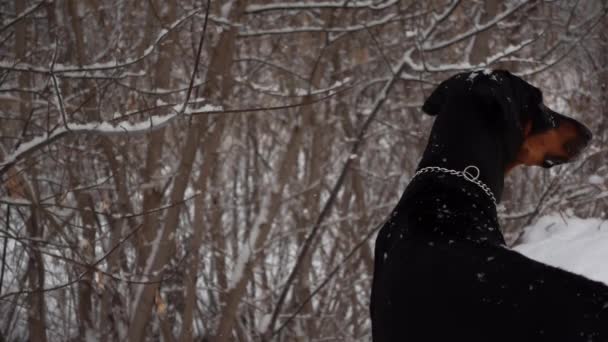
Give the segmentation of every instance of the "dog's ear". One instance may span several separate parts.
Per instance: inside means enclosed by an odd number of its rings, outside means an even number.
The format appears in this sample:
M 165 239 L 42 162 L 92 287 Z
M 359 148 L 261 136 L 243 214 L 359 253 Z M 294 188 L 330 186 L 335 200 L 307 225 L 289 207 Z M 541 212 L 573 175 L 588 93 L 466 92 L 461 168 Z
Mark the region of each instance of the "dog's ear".
M 426 100 L 421 109 L 427 114 L 432 116 L 436 116 L 440 113 L 447 102 L 448 98 L 449 87 L 450 79 L 444 81 L 438 86 L 437 86 Z

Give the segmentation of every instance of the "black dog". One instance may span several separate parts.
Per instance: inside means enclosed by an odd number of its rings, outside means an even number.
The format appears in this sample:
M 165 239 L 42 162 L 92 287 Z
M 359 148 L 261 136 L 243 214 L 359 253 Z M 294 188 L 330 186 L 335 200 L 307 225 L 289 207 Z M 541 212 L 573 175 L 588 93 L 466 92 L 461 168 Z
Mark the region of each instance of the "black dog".
M 540 90 L 506 71 L 480 71 L 457 75 L 440 84 L 423 105 L 423 111 L 437 117 L 417 173 L 403 194 L 397 206 L 377 237 L 375 251 L 375 266 L 371 302 L 372 331 L 374 342 L 390 341 L 527 342 L 550 341 L 608 341 L 608 286 L 532 260 L 507 248 L 498 225 L 495 200 L 501 196 L 505 174 L 519 164 L 549 167 L 572 160 L 590 141 L 591 133 L 584 125 L 544 107 Z

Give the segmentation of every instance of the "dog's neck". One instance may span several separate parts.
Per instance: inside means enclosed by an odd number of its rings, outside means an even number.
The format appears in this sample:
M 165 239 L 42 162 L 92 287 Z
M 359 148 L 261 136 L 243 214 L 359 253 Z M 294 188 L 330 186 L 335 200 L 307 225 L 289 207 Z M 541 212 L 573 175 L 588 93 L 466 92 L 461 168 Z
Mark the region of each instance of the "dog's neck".
M 475 242 L 505 245 L 504 239 L 500 231 L 494 203 L 479 186 L 463 178 L 446 173 L 424 173 L 414 178 L 408 186 L 388 222 L 388 226 L 394 226 L 395 230 L 405 236 L 425 236 L 430 237 L 434 240 L 443 239 L 447 241 L 467 240 Z
M 487 242 L 495 244 L 504 244 L 504 239 L 499 229 L 495 204 L 480 186 L 460 177 L 443 172 L 432 172 L 415 177 L 408 186 L 389 221 L 389 225 L 396 225 L 406 221 L 406 234 L 430 235 L 434 238 L 444 238 L 449 241 L 463 239 L 479 242 Z M 463 102 L 458 106 L 452 106 L 449 113 L 442 113 L 436 118 L 427 147 L 417 169 L 434 166 L 457 171 L 462 171 L 470 165 L 479 168 L 479 180 L 489 187 L 498 202 L 500 199 L 504 184 L 504 174 L 509 157 L 505 155 L 504 135 L 497 120 L 497 127 L 488 127 L 488 120 L 480 120 L 479 115 L 495 115 L 495 113 L 485 113 L 483 108 L 477 108 Z
M 429 140 L 418 169 L 431 166 L 435 166 L 458 171 L 463 171 L 466 167 L 471 165 L 477 167 L 480 171 L 478 179 L 490 188 L 499 203 L 504 185 L 504 176 L 508 158 L 504 154 L 504 149 L 501 144 L 502 132 L 493 132 L 482 126 L 481 121 L 466 115 L 457 115 L 460 113 L 446 113 L 438 116 L 433 126 Z

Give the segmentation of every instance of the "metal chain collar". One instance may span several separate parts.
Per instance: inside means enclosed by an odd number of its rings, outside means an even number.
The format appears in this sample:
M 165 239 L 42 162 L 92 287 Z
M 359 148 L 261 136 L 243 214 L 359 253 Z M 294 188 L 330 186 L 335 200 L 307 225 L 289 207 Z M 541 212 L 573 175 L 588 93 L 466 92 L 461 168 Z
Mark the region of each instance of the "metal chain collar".
M 423 168 L 416 172 L 416 173 L 412 179 L 420 175 L 425 173 L 436 172 L 446 173 L 455 176 L 463 178 L 475 184 L 481 188 L 487 195 L 491 199 L 495 206 L 497 205 L 497 202 L 492 191 L 488 186 L 478 179 L 480 172 L 478 168 L 473 165 L 469 165 L 462 171 L 458 171 L 440 167 L 434 166 L 427 167 Z M 471 171 L 475 171 L 474 175 Z

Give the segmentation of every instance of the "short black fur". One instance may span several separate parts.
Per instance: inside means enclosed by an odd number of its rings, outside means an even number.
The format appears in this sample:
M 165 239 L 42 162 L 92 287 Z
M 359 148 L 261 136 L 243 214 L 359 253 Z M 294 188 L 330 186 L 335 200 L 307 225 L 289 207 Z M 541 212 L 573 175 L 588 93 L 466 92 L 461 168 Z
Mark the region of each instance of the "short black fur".
M 476 185 L 460 177 L 442 173 L 425 173 L 414 178 L 378 235 L 375 248 L 375 264 L 371 303 L 373 341 L 481 341 L 535 341 L 608 341 L 608 286 L 532 260 L 507 248 L 498 226 L 495 205 L 487 194 Z M 504 70 L 458 75 L 442 83 L 430 96 L 422 109 L 429 114 L 437 116 L 428 145 L 418 168 L 437 166 L 462 171 L 467 165 L 476 165 L 480 170 L 480 179 L 491 188 L 497 199 L 502 193 L 506 165 L 513 159 L 523 140 L 522 121 L 532 120 L 535 130 L 550 129 L 551 119 L 542 107 L 542 92 Z

